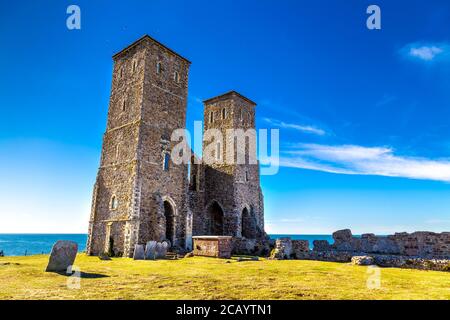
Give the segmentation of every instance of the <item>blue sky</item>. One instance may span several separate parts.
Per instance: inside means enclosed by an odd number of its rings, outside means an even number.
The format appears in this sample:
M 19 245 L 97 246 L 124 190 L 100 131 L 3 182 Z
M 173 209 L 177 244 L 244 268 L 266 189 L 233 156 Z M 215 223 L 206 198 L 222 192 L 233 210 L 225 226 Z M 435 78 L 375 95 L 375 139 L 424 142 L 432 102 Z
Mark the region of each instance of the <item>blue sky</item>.
M 350 228 L 356 233 L 368 232 L 383 233 L 421 230 L 450 231 L 450 3 L 446 1 L 249 1 L 43 1 L 0 2 L 0 91 L 2 116 L 0 120 L 0 232 L 86 232 L 92 188 L 99 163 L 102 137 L 105 128 L 112 69 L 112 55 L 144 34 L 148 33 L 192 61 L 189 81 L 188 128 L 203 117 L 201 100 L 234 89 L 257 102 L 257 127 L 262 128 L 280 128 L 281 169 L 277 175 L 261 177 L 265 197 L 267 230 L 272 233 L 328 233 L 341 228 Z M 366 29 L 366 9 L 372 3 L 381 7 L 382 30 Z M 81 7 L 81 30 L 67 30 L 66 25 L 66 9 L 72 3 Z

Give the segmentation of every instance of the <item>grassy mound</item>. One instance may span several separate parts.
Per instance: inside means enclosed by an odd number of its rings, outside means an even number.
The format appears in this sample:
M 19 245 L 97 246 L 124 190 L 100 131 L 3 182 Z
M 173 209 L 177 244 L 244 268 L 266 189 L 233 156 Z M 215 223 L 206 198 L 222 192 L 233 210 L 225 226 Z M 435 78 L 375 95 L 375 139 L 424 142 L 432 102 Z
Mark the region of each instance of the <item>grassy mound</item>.
M 98 258 L 79 254 L 75 262 L 80 271 L 80 278 L 69 277 L 63 274 L 44 272 L 48 259 L 48 255 L 41 255 L 22 257 L 0 257 L 0 299 L 450 299 L 450 277 L 448 273 L 442 272 L 387 268 L 379 269 L 379 278 L 374 270 L 367 267 L 338 263 L 299 260 L 279 261 L 262 260 L 258 261 L 242 261 L 196 257 L 177 260 L 137 261 L 126 258 L 114 258 L 109 261 L 102 261 Z M 379 289 L 368 289 L 367 283 L 376 283 L 380 278 Z M 80 285 L 77 290 L 77 280 Z

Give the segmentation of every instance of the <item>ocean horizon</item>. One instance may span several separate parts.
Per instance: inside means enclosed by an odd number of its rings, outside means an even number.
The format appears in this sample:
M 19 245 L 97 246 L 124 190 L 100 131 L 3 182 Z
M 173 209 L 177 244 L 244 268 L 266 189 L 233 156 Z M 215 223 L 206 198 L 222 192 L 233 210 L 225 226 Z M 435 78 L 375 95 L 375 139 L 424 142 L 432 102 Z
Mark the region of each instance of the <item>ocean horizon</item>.
M 86 248 L 87 234 L 51 234 L 29 233 L 24 234 L 18 233 L 0 234 L 0 253 L 2 250 L 5 256 L 20 256 L 42 254 L 49 254 L 54 243 L 59 240 L 69 240 L 77 243 L 79 252 L 85 251 Z M 310 249 L 314 240 L 326 240 L 333 244 L 332 235 L 321 234 L 317 235 L 307 234 L 269 234 L 270 238 L 273 239 L 284 237 L 289 237 L 295 240 L 309 240 Z

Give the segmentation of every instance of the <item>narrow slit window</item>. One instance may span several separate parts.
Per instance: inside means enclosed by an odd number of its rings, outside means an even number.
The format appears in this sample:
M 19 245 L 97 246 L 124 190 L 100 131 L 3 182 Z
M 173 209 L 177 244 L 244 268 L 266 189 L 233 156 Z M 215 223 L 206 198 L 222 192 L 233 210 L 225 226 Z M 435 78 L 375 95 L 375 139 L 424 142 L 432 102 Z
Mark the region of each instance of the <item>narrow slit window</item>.
M 192 177 L 191 185 L 191 189 L 196 191 L 197 189 L 197 179 L 195 173 Z
M 216 159 L 219 160 L 221 159 L 221 144 L 219 141 L 216 145 Z
M 117 144 L 116 147 L 115 153 L 117 153 L 115 155 L 117 160 L 119 158 L 120 144 Z
M 137 66 L 137 62 L 135 61 L 133 61 L 132 70 L 134 73 L 136 70 Z
M 226 119 L 226 108 L 223 108 L 222 111 L 222 119 Z
M 163 170 L 165 171 L 169 171 L 170 154 L 169 153 L 165 153 L 164 155 L 163 166 Z
M 177 83 L 181 82 L 180 81 L 180 76 L 178 72 L 176 70 L 174 73 L 174 81 Z
M 212 123 L 213 123 L 214 119 L 214 113 L 211 111 L 209 114 L 209 122 Z
M 122 101 L 122 111 L 126 111 L 126 101 L 124 98 Z
M 156 67 L 156 73 L 159 74 L 161 73 L 162 69 L 161 62 L 157 62 Z

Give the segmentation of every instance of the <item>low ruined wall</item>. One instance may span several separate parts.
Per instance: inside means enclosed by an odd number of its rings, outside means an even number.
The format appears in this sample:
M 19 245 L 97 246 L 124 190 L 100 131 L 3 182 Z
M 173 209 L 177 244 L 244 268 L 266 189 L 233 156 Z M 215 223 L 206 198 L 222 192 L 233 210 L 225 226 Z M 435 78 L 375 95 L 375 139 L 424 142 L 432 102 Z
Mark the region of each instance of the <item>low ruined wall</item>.
M 309 253 L 309 240 L 292 240 L 289 238 L 280 238 L 275 241 L 275 247 L 270 256 L 273 259 L 299 259 L 303 257 Z
M 365 234 L 360 237 L 353 237 L 350 230 L 346 229 L 333 233 L 334 244 L 330 244 L 325 240 L 314 240 L 314 250 L 309 250 L 309 242 L 304 240 L 292 240 L 288 238 L 280 238 L 275 241 L 275 247 L 270 256 L 273 259 L 292 259 L 313 260 L 335 262 L 350 262 L 361 265 L 374 264 L 383 267 L 391 267 L 443 271 L 450 271 L 450 232 L 438 233 L 427 232 L 401 233 L 382 237 L 371 234 Z
M 333 234 L 334 243 L 332 245 L 327 242 L 322 240 L 313 242 L 314 246 L 314 251 L 335 251 L 358 252 L 394 255 L 413 256 L 425 258 L 450 258 L 450 232 L 436 233 L 431 232 L 397 233 L 387 236 L 376 236 L 373 234 L 363 234 L 360 238 L 354 237 L 349 229 L 335 231 Z
M 268 256 L 273 248 L 275 244 L 275 240 L 265 239 L 250 239 L 234 237 L 232 240 L 232 253 L 236 255 L 247 255 L 264 256 Z

